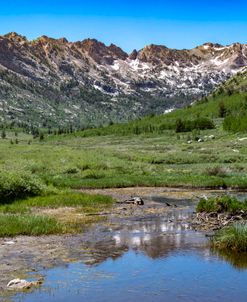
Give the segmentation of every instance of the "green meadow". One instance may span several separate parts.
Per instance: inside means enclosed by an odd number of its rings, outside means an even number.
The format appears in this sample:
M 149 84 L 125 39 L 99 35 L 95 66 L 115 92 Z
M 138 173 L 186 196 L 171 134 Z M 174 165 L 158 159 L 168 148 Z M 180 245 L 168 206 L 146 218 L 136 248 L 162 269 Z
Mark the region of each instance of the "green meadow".
M 74 190 L 86 188 L 105 188 L 139 186 L 162 186 L 196 188 L 230 188 L 247 189 L 247 123 L 246 114 L 247 94 L 243 88 L 247 86 L 236 75 L 236 80 L 231 80 L 222 86 L 210 96 L 204 98 L 195 104 L 165 115 L 147 117 L 124 124 L 115 124 L 98 128 L 58 135 L 50 134 L 44 130 L 41 136 L 34 139 L 32 135 L 25 133 L 20 129 L 5 128 L 0 141 L 0 202 L 3 211 L 9 215 L 27 215 L 28 210 L 35 208 L 29 198 L 38 198 L 40 208 L 58 206 L 61 199 L 60 207 L 71 206 L 76 207 L 75 201 Z M 106 197 L 98 198 L 90 196 L 91 201 L 96 200 L 94 204 L 95 209 L 101 205 L 109 205 L 109 201 Z M 56 224 L 46 233 L 61 232 L 61 228 Z M 88 196 L 84 195 L 80 201 L 82 210 L 87 201 Z M 65 202 L 63 197 L 71 193 L 71 198 Z M 50 196 L 56 196 L 55 201 Z M 11 235 L 10 231 L 3 233 Z M 15 210 L 19 205 L 19 212 Z M 227 119 L 233 122 L 227 123 Z M 235 125 L 241 125 L 240 129 Z M 34 215 L 32 211 L 28 215 Z

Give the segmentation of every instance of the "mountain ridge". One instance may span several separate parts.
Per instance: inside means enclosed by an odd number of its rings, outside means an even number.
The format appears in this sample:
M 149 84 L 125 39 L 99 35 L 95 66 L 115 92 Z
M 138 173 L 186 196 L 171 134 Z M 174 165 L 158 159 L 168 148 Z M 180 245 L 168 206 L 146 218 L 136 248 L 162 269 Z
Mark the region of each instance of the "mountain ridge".
M 247 44 L 236 43 L 226 46 L 209 42 L 191 49 L 171 49 L 165 46 L 150 44 L 139 50 L 134 50 L 129 55 L 116 45 L 112 44 L 108 46 L 95 39 L 86 39 L 82 41 L 70 42 L 65 38 L 54 39 L 46 36 L 42 36 L 29 42 L 26 37 L 13 32 L 0 37 L 0 120 L 15 123 L 23 123 L 49 126 L 62 124 L 91 125 L 113 121 L 124 121 L 152 113 L 157 114 L 172 108 L 182 107 L 211 92 L 221 83 L 247 66 Z

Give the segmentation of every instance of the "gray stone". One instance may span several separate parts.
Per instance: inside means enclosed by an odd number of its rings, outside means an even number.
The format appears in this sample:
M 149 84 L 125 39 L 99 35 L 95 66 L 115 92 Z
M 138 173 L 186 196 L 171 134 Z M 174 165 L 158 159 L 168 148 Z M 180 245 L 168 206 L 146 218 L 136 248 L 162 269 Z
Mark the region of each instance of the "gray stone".
M 29 282 L 29 281 L 22 279 L 17 278 L 12 280 L 7 284 L 7 288 L 11 290 L 22 290 L 29 289 L 35 286 L 38 286 L 42 284 L 42 280 L 34 281 Z

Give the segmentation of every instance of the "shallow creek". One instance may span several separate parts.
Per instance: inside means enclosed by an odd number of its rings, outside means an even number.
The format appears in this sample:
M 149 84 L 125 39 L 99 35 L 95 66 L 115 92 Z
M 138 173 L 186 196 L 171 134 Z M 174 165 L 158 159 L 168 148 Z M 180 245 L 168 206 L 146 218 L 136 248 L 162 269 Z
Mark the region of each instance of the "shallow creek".
M 63 238 L 55 237 L 49 242 L 44 238 L 30 240 L 26 248 L 24 243 L 28 240 L 24 238 L 18 239 L 8 250 L 12 253 L 21 246 L 24 255 L 22 261 L 23 268 L 28 262 L 29 268 L 33 266 L 33 272 L 26 270 L 27 276 L 32 279 L 38 276 L 44 276 L 44 283 L 41 287 L 30 292 L 13 294 L 7 298 L 1 298 L 5 301 L 21 301 L 25 302 L 54 301 L 64 302 L 71 301 L 75 302 L 90 301 L 111 301 L 174 302 L 200 302 L 222 301 L 247 302 L 247 257 L 232 254 L 220 255 L 210 249 L 205 234 L 191 230 L 188 221 L 193 213 L 195 204 L 188 196 L 182 197 L 174 193 L 172 197 L 157 191 L 155 195 L 142 193 L 146 201 L 145 208 L 151 207 L 159 210 L 142 213 L 141 211 L 130 217 L 126 215 L 110 215 L 107 220 L 94 226 L 82 235 L 70 236 Z M 42 249 L 52 251 L 51 255 L 47 253 L 46 257 L 42 256 Z M 3 250 L 1 257 L 8 251 Z M 32 245 L 41 252 L 32 249 Z M 20 257 L 16 250 L 16 258 Z M 243 198 L 247 194 L 240 194 Z M 165 208 L 165 212 L 158 211 Z M 11 262 L 11 255 L 7 261 Z

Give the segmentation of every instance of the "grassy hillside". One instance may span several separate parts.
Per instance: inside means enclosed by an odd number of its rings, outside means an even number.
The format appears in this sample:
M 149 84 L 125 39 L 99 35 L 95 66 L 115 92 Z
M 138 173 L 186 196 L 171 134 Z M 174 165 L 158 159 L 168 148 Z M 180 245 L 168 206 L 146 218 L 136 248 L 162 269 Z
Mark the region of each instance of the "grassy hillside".
M 247 120 L 246 116 L 247 108 L 247 69 L 245 72 L 237 74 L 236 76 L 219 87 L 214 93 L 187 107 L 182 109 L 178 109 L 168 114 L 155 116 L 150 116 L 129 122 L 125 124 L 116 124 L 105 127 L 86 130 L 77 134 L 79 136 L 87 137 L 92 136 L 121 135 L 129 135 L 152 134 L 159 135 L 166 132 L 168 130 L 176 130 L 176 127 L 178 120 L 187 121 L 211 121 L 217 124 L 222 123 L 227 116 L 226 122 L 224 124 L 224 129 L 235 132 L 247 130 Z M 239 123 L 239 118 L 243 119 L 242 127 L 238 129 L 227 126 L 230 117 L 232 121 L 237 120 Z M 194 129 L 199 129 L 204 127 L 194 127 Z

